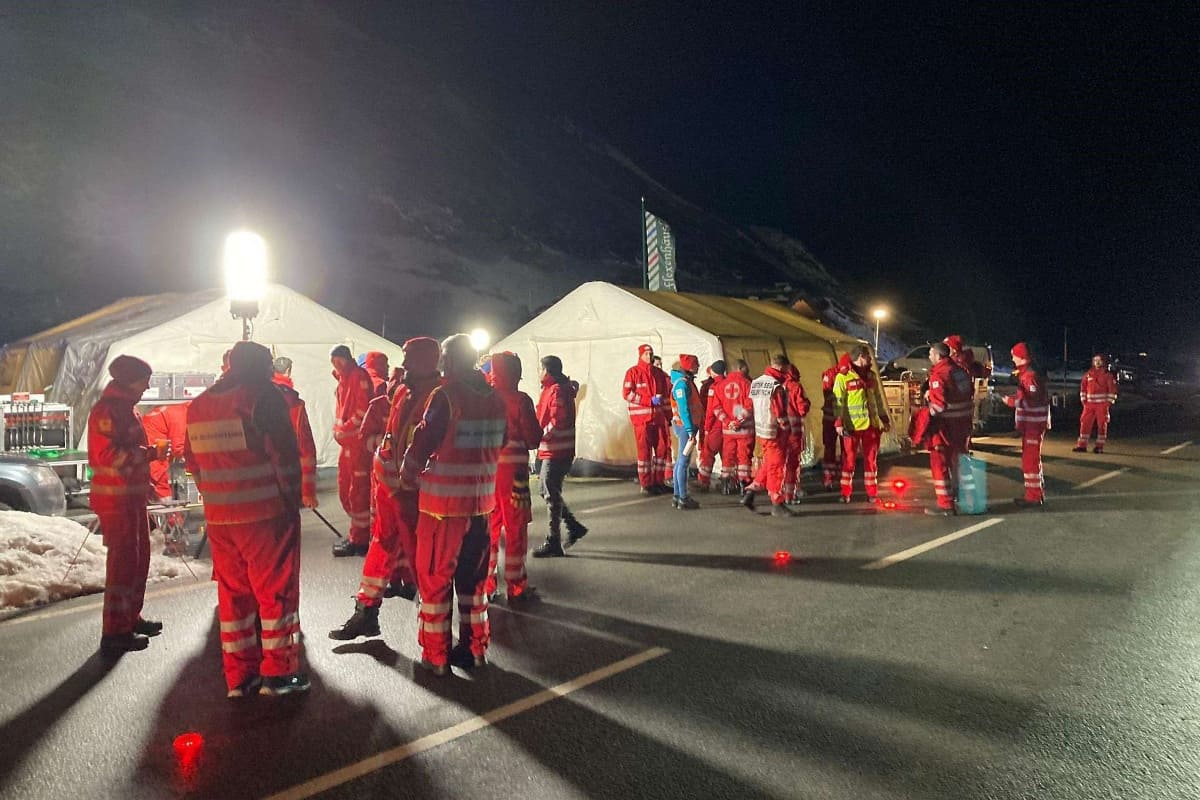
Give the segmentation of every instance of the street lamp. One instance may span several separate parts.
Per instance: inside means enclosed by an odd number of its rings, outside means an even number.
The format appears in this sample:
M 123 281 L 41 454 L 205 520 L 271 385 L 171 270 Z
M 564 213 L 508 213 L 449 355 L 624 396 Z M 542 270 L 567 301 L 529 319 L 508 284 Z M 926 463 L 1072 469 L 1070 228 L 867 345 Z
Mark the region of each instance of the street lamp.
M 875 320 L 875 326 L 874 349 L 877 359 L 878 357 L 879 343 L 880 325 L 881 321 L 887 318 L 889 313 L 886 308 L 881 306 L 876 308 L 872 311 L 872 315 Z
M 248 341 L 251 337 L 250 321 L 259 313 L 259 302 L 265 292 L 268 257 L 267 245 L 262 237 L 250 231 L 240 230 L 229 234 L 225 241 L 223 260 L 225 283 L 230 302 L 231 315 L 242 320 L 242 341 Z
M 491 342 L 489 333 L 485 330 L 481 328 L 475 328 L 469 332 L 469 337 L 471 345 L 477 352 L 481 352 L 487 349 Z

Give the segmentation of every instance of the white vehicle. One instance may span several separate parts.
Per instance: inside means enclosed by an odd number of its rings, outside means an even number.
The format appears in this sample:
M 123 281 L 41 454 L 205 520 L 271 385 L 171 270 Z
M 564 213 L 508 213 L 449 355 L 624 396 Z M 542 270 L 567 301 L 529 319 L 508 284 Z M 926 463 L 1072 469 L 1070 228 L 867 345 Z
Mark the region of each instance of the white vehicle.
M 910 372 L 915 376 L 926 375 L 930 368 L 929 356 L 930 344 L 925 344 L 913 349 L 906 355 L 889 363 L 885 368 L 885 372 L 890 375 L 899 375 L 905 372 Z M 974 354 L 976 362 L 983 364 L 990 369 L 994 366 L 990 347 L 986 345 L 966 345 Z

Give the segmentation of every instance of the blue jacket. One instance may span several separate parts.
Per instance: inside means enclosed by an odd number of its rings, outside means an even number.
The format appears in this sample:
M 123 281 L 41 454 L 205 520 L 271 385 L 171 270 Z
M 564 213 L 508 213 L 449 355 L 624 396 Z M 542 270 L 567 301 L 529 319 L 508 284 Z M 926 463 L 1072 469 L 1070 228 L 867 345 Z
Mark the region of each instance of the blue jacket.
M 680 369 L 673 369 L 670 374 L 672 385 L 672 391 L 671 396 L 674 415 L 673 424 L 684 428 L 686 434 L 690 436 L 696 433 L 702 418 L 702 408 L 698 392 L 691 375 Z

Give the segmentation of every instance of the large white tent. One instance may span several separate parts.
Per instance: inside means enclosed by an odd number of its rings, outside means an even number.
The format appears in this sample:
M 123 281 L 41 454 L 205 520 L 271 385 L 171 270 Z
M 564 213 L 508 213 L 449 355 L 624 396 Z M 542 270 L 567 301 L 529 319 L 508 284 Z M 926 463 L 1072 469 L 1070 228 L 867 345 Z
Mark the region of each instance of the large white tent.
M 65 403 L 74 409 L 79 446 L 86 448 L 83 422 L 108 380 L 107 365 L 121 353 L 145 359 L 157 372 L 219 373 L 223 352 L 241 337 L 241 322 L 231 317 L 227 298 L 217 291 L 132 298 L 114 306 L 120 313 L 90 315 L 84 324 L 63 326 L 21 342 L 23 365 L 17 374 L 28 374 L 27 365 L 41 364 L 40 375 L 26 379 L 37 385 L 14 385 L 16 391 L 45 392 L 48 401 Z M 278 284 L 268 286 L 253 324 L 253 340 L 293 360 L 293 380 L 306 404 L 316 442 L 319 466 L 336 466 L 338 449 L 332 438 L 334 410 L 334 386 L 328 352 L 337 344 L 346 344 L 355 353 L 377 350 L 388 354 L 390 363 L 399 364 L 400 347 L 355 324 L 306 297 Z
M 576 445 L 578 468 L 585 472 L 600 467 L 632 467 L 636 462 L 635 443 L 622 392 L 625 371 L 636 362 L 638 344 L 649 342 L 668 368 L 681 352 L 697 355 L 703 368 L 720 358 L 732 365 L 738 358 L 748 362 L 753 375 L 760 375 L 773 353 L 785 353 L 800 371 L 805 392 L 815 406 L 807 418 L 805 464 L 810 465 L 821 456 L 821 373 L 835 362 L 839 355 L 865 342 L 806 318 L 774 302 L 696 294 L 626 289 L 604 282 L 589 282 L 579 287 L 491 348 L 492 352 L 511 351 L 520 356 L 524 366 L 521 389 L 536 399 L 539 393 L 538 366 L 541 357 L 552 353 L 563 359 L 564 371 L 581 385 L 577 401 Z M 895 448 L 894 437 L 887 437 L 885 445 Z

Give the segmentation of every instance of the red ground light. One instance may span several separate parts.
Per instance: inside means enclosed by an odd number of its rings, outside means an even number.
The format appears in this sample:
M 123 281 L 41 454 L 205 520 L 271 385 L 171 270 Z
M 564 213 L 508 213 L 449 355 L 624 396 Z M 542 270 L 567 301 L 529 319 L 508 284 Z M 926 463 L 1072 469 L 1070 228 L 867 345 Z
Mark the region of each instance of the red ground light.
M 900 479 L 896 479 L 892 484 L 894 491 L 898 493 L 903 493 L 908 487 L 907 481 Z
M 201 734 L 193 732 L 190 732 L 181 734 L 174 739 L 173 746 L 176 754 L 181 762 L 186 762 L 194 760 L 199 754 L 203 746 L 203 738 Z
M 786 564 L 790 562 L 791 558 L 790 552 L 786 551 L 776 551 L 774 555 L 774 560 L 776 564 Z

